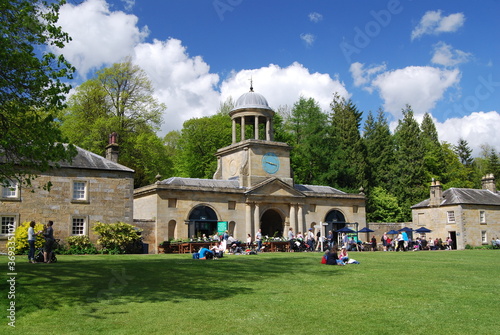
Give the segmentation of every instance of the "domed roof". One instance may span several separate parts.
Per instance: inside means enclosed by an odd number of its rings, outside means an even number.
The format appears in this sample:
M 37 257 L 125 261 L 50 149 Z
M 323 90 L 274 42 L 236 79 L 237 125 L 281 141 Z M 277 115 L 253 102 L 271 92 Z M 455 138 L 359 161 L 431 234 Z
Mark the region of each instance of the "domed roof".
M 250 91 L 240 96 L 236 101 L 235 106 L 232 110 L 233 111 L 241 109 L 253 108 L 264 109 L 273 110 L 269 106 L 266 98 L 262 95 L 253 91 L 253 89 L 251 86 Z

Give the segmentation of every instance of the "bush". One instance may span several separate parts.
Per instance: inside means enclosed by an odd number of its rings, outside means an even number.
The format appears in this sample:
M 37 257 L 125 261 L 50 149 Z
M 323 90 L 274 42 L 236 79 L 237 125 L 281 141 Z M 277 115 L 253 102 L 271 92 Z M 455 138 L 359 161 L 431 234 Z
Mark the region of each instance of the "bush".
M 31 222 L 24 222 L 18 226 L 16 230 L 14 235 L 15 239 L 15 250 L 16 254 L 26 254 L 29 250 L 29 245 L 27 240 L 28 238 L 28 229 Z M 43 247 L 45 240 L 41 234 L 36 236 L 35 248 Z M 34 228 L 35 232 L 43 231 L 44 227 L 43 224 L 37 222 Z
M 129 224 L 121 222 L 109 224 L 98 222 L 94 224 L 93 230 L 100 236 L 96 242 L 103 248 L 103 252 L 112 254 L 121 253 L 142 253 L 142 239 L 140 235 L 142 230 Z
M 97 249 L 90 240 L 88 236 L 70 236 L 67 241 L 69 246 L 68 254 L 94 254 L 98 253 Z

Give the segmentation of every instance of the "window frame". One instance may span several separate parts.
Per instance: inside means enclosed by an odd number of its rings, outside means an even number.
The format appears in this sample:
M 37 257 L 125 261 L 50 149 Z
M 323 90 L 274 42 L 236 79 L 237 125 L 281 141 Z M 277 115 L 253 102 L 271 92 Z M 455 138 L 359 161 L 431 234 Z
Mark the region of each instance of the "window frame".
M 12 214 L 6 213 L 4 214 L 0 214 L 0 237 L 2 237 L 13 236 L 16 228 L 17 228 L 18 219 L 18 215 L 16 214 Z M 3 225 L 4 218 L 12 218 L 13 220 L 13 231 L 11 232 L 8 231 L 8 228 L 7 228 L 5 233 L 3 232 L 4 224 Z M 8 227 L 8 225 L 5 226 Z
M 88 181 L 84 180 L 73 180 L 71 186 L 71 202 L 76 203 L 89 203 L 89 192 L 88 185 L 89 185 Z M 82 184 L 84 185 L 83 190 L 83 197 L 75 197 L 75 192 L 80 192 L 80 190 L 77 190 L 76 186 L 78 186 L 75 184 Z
M 447 223 L 456 223 L 455 211 L 447 211 Z
M 0 186 L 1 190 L 0 197 L 3 201 L 11 201 L 20 200 L 20 192 L 19 181 L 15 180 L 8 179 L 9 185 L 11 186 L 6 187 L 2 185 Z M 13 192 L 13 195 L 9 194 Z
M 487 224 L 486 217 L 486 211 L 482 210 L 481 210 L 479 212 L 479 223 L 482 224 Z
M 88 216 L 76 215 L 75 216 L 71 216 L 70 235 L 71 236 L 87 236 L 88 234 Z M 74 232 L 75 228 L 75 220 L 83 220 L 83 225 L 81 228 L 82 233 L 76 233 Z M 79 230 L 81 229 L 78 226 Z

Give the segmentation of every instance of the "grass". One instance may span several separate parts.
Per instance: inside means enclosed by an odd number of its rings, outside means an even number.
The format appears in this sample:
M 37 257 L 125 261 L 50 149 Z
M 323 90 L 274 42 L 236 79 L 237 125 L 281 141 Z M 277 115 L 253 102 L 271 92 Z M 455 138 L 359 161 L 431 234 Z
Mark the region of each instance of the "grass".
M 230 256 L 214 261 L 192 260 L 189 255 L 122 255 L 58 256 L 59 262 L 52 264 L 28 264 L 24 256 L 18 256 L 16 264 L 16 326 L 12 333 L 61 334 L 222 334 L 226 333 L 285 334 L 309 334 L 313 333 L 336 334 L 490 334 L 500 330 L 500 298 L 500 252 L 496 250 L 466 250 L 464 251 L 350 253 L 360 264 L 341 267 L 321 265 L 319 253 L 272 253 L 244 256 Z M 4 269 L 0 289 L 2 293 L 0 334 L 8 328 L 6 314 L 7 302 L 7 257 L 0 257 L 0 266 Z

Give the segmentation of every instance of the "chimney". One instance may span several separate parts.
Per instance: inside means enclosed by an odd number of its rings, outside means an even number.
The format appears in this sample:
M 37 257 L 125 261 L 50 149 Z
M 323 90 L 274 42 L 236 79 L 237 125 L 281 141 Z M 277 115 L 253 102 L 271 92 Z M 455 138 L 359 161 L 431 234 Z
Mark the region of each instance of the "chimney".
M 109 142 L 107 146 L 106 147 L 106 159 L 107 159 L 116 163 L 118 163 L 119 150 L 119 146 L 117 143 L 117 134 L 118 133 L 114 132 L 109 135 Z
M 435 181 L 433 177 L 430 189 L 430 201 L 429 205 L 432 207 L 439 207 L 442 201 L 442 196 L 443 190 L 442 186 L 439 181 Z
M 483 191 L 484 190 L 488 190 L 494 193 L 496 193 L 496 188 L 495 179 L 493 174 L 488 174 L 484 176 L 481 181 Z

